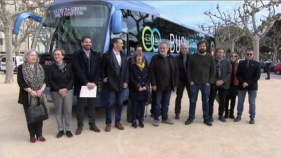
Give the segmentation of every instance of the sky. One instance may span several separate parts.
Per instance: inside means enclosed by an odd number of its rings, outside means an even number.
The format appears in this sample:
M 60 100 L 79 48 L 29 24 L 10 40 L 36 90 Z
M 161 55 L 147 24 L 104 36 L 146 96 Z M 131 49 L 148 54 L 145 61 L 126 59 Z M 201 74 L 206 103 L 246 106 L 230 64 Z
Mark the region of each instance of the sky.
M 233 13 L 234 8 L 236 8 L 242 4 L 243 4 L 243 1 L 210 1 L 204 0 L 206 1 L 161 1 L 156 0 L 152 1 L 142 1 L 154 7 L 155 8 L 160 10 L 174 19 L 179 21 L 189 26 L 196 27 L 194 28 L 199 29 L 198 26 L 199 25 L 211 26 L 211 21 L 209 17 L 205 15 L 204 16 L 204 12 L 209 11 L 212 13 L 216 13 L 216 9 L 217 3 L 220 7 L 221 12 L 229 13 Z M 264 18 L 262 17 L 268 15 L 267 11 L 262 11 L 257 15 L 257 19 Z M 281 7 L 278 7 L 278 11 L 281 12 Z M 257 21 L 260 22 L 260 20 Z

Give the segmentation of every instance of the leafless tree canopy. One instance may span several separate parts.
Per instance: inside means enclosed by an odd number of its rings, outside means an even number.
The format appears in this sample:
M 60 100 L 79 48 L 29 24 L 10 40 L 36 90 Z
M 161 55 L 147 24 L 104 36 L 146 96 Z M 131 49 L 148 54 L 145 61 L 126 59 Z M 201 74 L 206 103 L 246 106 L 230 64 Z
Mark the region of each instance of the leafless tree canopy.
M 21 43 L 25 41 L 27 37 L 34 33 L 36 26 L 36 24 L 30 20 L 26 20 L 23 25 L 22 29 L 19 35 L 12 35 L 12 31 L 15 20 L 18 15 L 23 12 L 27 11 L 28 12 L 32 12 L 41 15 L 43 14 L 44 10 L 53 0 L 40 0 L 36 1 L 26 0 L 0 0 L 0 32 L 3 32 L 5 36 L 6 57 L 6 74 L 5 83 L 12 83 L 13 81 L 13 52 L 12 45 L 16 48 L 20 47 Z
M 255 55 L 255 59 L 259 61 L 259 42 L 260 38 L 264 37 L 273 25 L 275 21 L 281 17 L 281 13 L 276 13 L 276 8 L 279 7 L 279 1 L 274 1 L 252 0 L 244 0 L 244 3 L 236 8 L 233 8 L 233 13 L 222 12 L 218 4 L 216 8 L 216 14 L 209 11 L 203 13 L 208 16 L 214 24 L 216 29 L 222 27 L 222 26 L 235 28 L 236 35 L 241 36 L 247 35 L 251 38 L 254 49 Z M 261 11 L 263 12 L 267 12 L 267 15 L 260 18 L 259 19 L 258 15 Z M 226 28 L 226 36 L 231 34 Z M 235 38 L 232 35 L 232 39 L 239 39 L 239 37 Z M 242 34 L 237 33 L 240 31 Z

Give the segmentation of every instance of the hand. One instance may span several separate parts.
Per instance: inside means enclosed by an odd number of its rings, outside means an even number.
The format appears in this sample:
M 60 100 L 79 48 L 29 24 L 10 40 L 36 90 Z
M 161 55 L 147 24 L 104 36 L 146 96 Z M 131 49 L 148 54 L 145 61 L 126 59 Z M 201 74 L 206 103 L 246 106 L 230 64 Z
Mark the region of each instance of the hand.
M 216 86 L 221 86 L 219 79 L 217 82 L 216 80 Z
M 145 92 L 147 89 L 145 86 L 143 87 L 142 87 Z
M 142 91 L 145 90 L 141 87 L 140 86 L 138 90 L 140 91 Z
M 208 83 L 206 83 L 206 86 L 210 86 L 210 84 Z
M 194 82 L 190 82 L 190 85 L 194 85 Z
M 93 83 L 89 83 L 91 82 L 87 83 L 87 85 L 86 85 L 89 90 L 95 89 L 94 88 L 96 85 Z
M 39 90 L 36 91 L 37 96 L 36 94 L 37 97 L 41 97 L 42 93 L 43 95 L 43 90 L 41 89 Z
M 128 85 L 125 81 L 122 86 L 125 90 L 128 86 Z
M 248 85 L 248 83 L 244 82 L 242 86 L 244 87 L 242 88 L 246 88 Z
M 31 90 L 30 94 L 32 97 L 36 97 L 37 96 L 37 92 L 36 92 L 32 90 Z
M 107 77 L 103 79 L 103 82 L 106 83 L 107 81 Z
M 155 91 L 157 90 L 157 86 L 152 86 L 152 90 Z
M 221 87 L 224 83 L 224 81 L 223 80 L 219 80 Z
M 60 95 L 64 98 L 66 95 L 68 90 L 65 88 L 59 90 Z

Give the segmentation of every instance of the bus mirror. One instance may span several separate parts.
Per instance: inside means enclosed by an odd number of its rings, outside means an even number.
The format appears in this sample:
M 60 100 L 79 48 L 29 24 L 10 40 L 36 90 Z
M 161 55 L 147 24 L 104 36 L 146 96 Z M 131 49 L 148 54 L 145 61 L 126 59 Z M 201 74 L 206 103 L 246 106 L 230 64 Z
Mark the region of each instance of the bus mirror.
M 21 25 L 26 18 L 29 18 L 35 20 L 33 21 L 41 22 L 42 20 L 43 19 L 39 16 L 35 14 L 28 12 L 22 12 L 24 13 L 20 13 L 17 18 L 15 22 L 13 30 L 13 34 L 14 34 L 18 35 L 20 30 Z
M 122 31 L 122 14 L 121 10 L 115 10 L 115 11 L 112 16 L 111 21 L 111 26 L 113 34 L 120 34 Z

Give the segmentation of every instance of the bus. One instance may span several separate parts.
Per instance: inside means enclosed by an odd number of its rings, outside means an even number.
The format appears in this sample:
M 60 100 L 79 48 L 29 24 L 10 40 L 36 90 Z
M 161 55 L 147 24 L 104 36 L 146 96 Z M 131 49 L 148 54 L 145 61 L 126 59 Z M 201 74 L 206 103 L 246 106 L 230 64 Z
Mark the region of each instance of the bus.
M 22 23 L 26 18 L 31 19 L 39 23 L 37 29 L 33 38 L 31 47 L 37 49 L 39 53 L 40 62 L 48 72 L 47 67 L 54 62 L 51 56 L 51 52 L 56 48 L 62 48 L 66 51 L 65 61 L 71 63 L 71 54 L 80 48 L 80 43 L 82 36 L 90 36 L 92 40 L 92 49 L 101 55 L 108 51 L 111 39 L 117 37 L 122 38 L 124 45 L 123 52 L 129 56 L 133 53 L 136 45 L 141 45 L 144 49 L 144 54 L 148 62 L 150 62 L 151 57 L 157 53 L 159 43 L 164 41 L 168 43 L 170 47 L 170 54 L 177 55 L 180 50 L 180 43 L 189 43 L 189 54 L 197 53 L 197 41 L 205 39 L 208 43 L 208 51 L 213 54 L 215 47 L 215 42 L 214 37 L 196 29 L 188 26 L 171 18 L 160 11 L 145 3 L 140 1 L 134 1 L 84 0 L 58 0 L 47 7 L 43 17 L 37 15 L 29 12 L 24 12 L 18 15 L 14 25 L 13 34 L 19 34 Z M 104 106 L 106 98 L 106 91 L 102 90 L 102 85 L 100 82 L 99 87 L 99 91 L 97 99 L 96 107 Z M 50 93 L 46 87 L 46 92 L 47 100 L 51 101 Z M 128 97 L 128 90 L 125 96 L 125 101 Z M 76 98 L 73 103 L 76 104 Z

